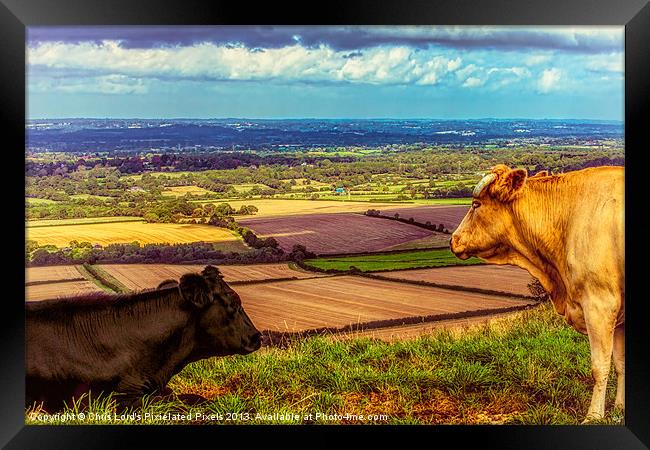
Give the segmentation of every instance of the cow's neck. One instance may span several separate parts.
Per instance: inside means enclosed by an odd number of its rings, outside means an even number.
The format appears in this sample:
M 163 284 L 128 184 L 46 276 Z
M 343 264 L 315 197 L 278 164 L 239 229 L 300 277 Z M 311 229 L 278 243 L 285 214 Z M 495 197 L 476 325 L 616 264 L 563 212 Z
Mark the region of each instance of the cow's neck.
M 550 189 L 545 189 L 548 185 L 534 185 L 527 188 L 525 195 L 513 202 L 511 206 L 515 227 L 509 237 L 509 245 L 512 250 L 509 256 L 511 263 L 527 269 L 532 275 L 538 279 L 550 295 L 557 311 L 563 314 L 566 300 L 566 287 L 562 275 L 565 271 L 566 265 L 566 256 L 563 252 L 565 247 L 563 243 L 563 232 L 566 228 L 567 211 L 561 207 L 566 204 L 566 199 L 559 201 L 553 194 Z
M 114 349 L 112 354 L 117 355 L 126 364 L 145 365 L 153 369 L 150 373 L 156 378 L 148 380 L 152 387 L 161 387 L 183 366 L 194 349 L 194 339 L 196 318 L 189 311 L 185 311 L 174 304 L 173 299 L 151 299 L 149 304 L 135 304 L 132 308 L 108 309 L 102 314 L 97 314 L 92 317 L 94 329 L 89 345 L 98 348 L 106 347 Z M 115 323 L 120 323 L 120 333 L 127 333 L 124 339 L 116 339 Z M 145 355 L 146 361 L 137 360 Z

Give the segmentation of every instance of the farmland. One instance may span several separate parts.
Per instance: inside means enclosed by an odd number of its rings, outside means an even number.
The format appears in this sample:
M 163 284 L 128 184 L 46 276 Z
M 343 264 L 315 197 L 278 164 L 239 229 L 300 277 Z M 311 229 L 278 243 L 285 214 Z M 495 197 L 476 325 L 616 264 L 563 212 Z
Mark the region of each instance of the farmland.
M 398 209 L 403 206 L 399 204 L 368 202 L 354 202 L 330 200 L 270 199 L 267 198 L 263 199 L 237 200 L 228 199 L 216 201 L 195 200 L 191 202 L 201 204 L 226 202 L 237 210 L 243 205 L 253 205 L 259 209 L 254 216 L 240 216 L 244 219 L 268 217 L 278 217 L 313 214 L 324 214 L 347 213 L 353 212 L 362 213 L 371 208 L 389 208 Z
M 78 266 L 70 265 L 66 266 L 62 265 L 60 266 L 38 267 L 31 267 L 26 269 L 26 283 L 43 283 L 55 281 L 68 280 L 83 278 L 83 274 L 79 271 Z
M 132 222 L 143 222 L 142 218 L 138 217 L 118 216 L 120 217 L 101 217 L 81 218 L 61 219 L 31 220 L 26 222 L 26 227 L 29 228 L 44 227 L 70 225 L 79 225 L 96 224 L 109 223 Z
M 429 222 L 434 225 L 442 224 L 450 231 L 456 229 L 468 211 L 468 208 L 464 206 L 418 206 L 420 207 L 392 208 L 386 208 L 380 211 L 380 215 L 393 216 L 398 213 L 399 217 L 405 219 L 413 218 L 416 222 L 423 223 Z
M 176 186 L 167 188 L 165 191 L 161 192 L 163 196 L 170 196 L 177 197 L 187 195 L 187 194 L 192 195 L 202 195 L 209 194 L 212 192 L 205 189 L 195 186 Z
M 480 265 L 469 267 L 448 267 L 436 269 L 426 269 L 404 270 L 389 272 L 383 272 L 379 275 L 384 278 L 428 283 L 460 288 L 472 288 L 506 292 L 522 296 L 527 296 L 531 295 L 528 285 L 532 279 L 531 275 L 525 270 L 515 266 L 503 265 Z
M 482 282 L 487 273 L 484 266 L 457 268 L 431 269 L 422 278 L 433 279 L 436 272 L 465 269 L 461 279 L 475 280 L 474 286 L 483 288 L 484 292 L 470 292 L 464 285 L 439 287 L 408 283 L 413 271 L 381 272 L 382 279 L 347 275 L 337 276 L 308 272 L 283 264 L 226 265 L 218 266 L 225 279 L 234 286 L 253 322 L 262 330 L 274 332 L 292 332 L 312 330 L 318 328 L 336 329 L 352 326 L 371 329 L 425 321 L 434 325 L 442 319 L 461 318 L 490 315 L 497 310 L 523 307 L 534 303 L 520 295 L 520 284 L 513 282 L 520 275 L 503 273 L 501 277 Z M 39 300 L 94 291 L 108 290 L 101 280 L 112 280 L 110 284 L 123 287 L 125 291 L 136 291 L 155 287 L 161 282 L 168 279 L 178 280 L 185 273 L 202 271 L 203 265 L 113 264 L 89 266 L 88 270 L 80 266 L 53 266 L 27 269 L 28 290 L 27 300 Z M 404 277 L 400 279 L 390 277 L 403 273 Z M 504 293 L 490 293 L 490 289 Z
M 25 294 L 26 300 L 35 301 L 55 298 L 60 297 L 78 296 L 95 292 L 103 292 L 103 290 L 91 281 L 85 280 L 81 281 L 68 281 L 57 283 L 49 283 L 26 286 L 26 292 Z
M 379 321 L 392 321 L 410 317 L 423 318 L 430 316 L 500 308 L 521 307 L 532 303 L 528 301 L 495 295 L 489 295 L 384 281 L 352 276 L 337 276 L 313 279 L 267 283 L 262 286 L 244 285 L 236 287 L 248 314 L 259 329 L 284 332 L 293 332 L 324 327 L 344 327 Z
M 162 224 L 158 223 L 148 224 L 141 221 L 131 222 L 79 224 L 68 224 L 59 226 L 31 227 L 27 229 L 27 239 L 34 240 L 41 244 L 50 244 L 60 247 L 65 247 L 73 240 L 90 242 L 92 244 L 108 245 L 114 243 L 125 243 L 137 241 L 142 244 L 153 243 L 184 243 L 200 241 L 219 243 L 223 248 L 232 251 L 244 251 L 248 249 L 239 238 L 228 230 L 207 225 L 191 224 Z
M 370 218 L 359 214 L 311 214 L 294 217 L 260 218 L 239 220 L 241 224 L 252 229 L 255 233 L 262 237 L 274 237 L 283 249 L 290 249 L 296 244 L 304 245 L 311 251 L 318 254 L 335 253 L 345 252 L 349 253 L 379 251 L 398 244 L 430 236 L 434 233 L 425 229 L 395 221 Z
M 304 262 L 307 267 L 312 267 L 323 270 L 349 271 L 352 266 L 363 272 L 384 271 L 388 270 L 452 266 L 481 264 L 481 261 L 476 258 L 471 258 L 464 261 L 457 258 L 447 249 L 434 249 L 432 250 L 421 250 L 406 252 L 386 253 L 382 253 L 352 256 L 328 257 L 323 257 L 315 259 L 309 259 Z
M 179 265 L 147 264 L 113 264 L 98 266 L 115 278 L 130 290 L 138 290 L 154 288 L 161 282 L 167 279 L 173 279 L 177 280 L 184 274 L 190 272 L 200 272 L 206 265 Z M 286 262 L 276 264 L 236 265 L 223 265 L 218 267 L 226 282 L 244 282 L 291 278 L 308 278 L 322 276 L 319 274 L 290 268 Z

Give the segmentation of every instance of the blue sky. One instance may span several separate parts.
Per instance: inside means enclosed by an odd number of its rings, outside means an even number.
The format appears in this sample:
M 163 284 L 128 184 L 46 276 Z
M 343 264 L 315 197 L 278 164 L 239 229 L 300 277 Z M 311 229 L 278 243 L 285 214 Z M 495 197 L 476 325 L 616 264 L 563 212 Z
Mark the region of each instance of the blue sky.
M 575 27 L 309 26 L 267 26 L 173 27 L 149 26 L 145 27 L 29 27 L 27 35 L 27 118 L 102 117 L 129 118 L 219 118 L 223 117 L 278 118 L 581 118 L 624 120 L 624 27 Z

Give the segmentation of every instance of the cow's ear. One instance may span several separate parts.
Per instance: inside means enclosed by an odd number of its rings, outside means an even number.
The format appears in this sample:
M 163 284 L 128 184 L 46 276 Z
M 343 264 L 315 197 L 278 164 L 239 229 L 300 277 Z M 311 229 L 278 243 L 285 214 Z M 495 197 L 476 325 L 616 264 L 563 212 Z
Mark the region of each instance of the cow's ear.
M 184 300 L 198 307 L 202 307 L 208 305 L 212 300 L 211 291 L 205 279 L 201 275 L 195 274 L 185 274 L 180 278 L 179 289 Z
M 217 268 L 213 266 L 206 266 L 202 272 L 203 276 L 212 290 L 219 295 L 216 297 L 221 300 L 226 306 L 236 306 L 241 304 L 241 300 L 239 296 L 225 281 L 223 276 Z
M 507 174 L 508 178 L 512 191 L 516 192 L 523 188 L 527 177 L 527 169 L 514 169 Z
M 543 170 L 536 173 L 536 174 L 530 177 L 531 178 L 535 178 L 544 177 L 548 176 L 548 172 L 547 170 Z
M 496 198 L 503 202 L 510 202 L 518 195 L 525 184 L 527 177 L 527 173 L 526 169 L 514 169 L 500 175 L 494 185 L 492 191 Z

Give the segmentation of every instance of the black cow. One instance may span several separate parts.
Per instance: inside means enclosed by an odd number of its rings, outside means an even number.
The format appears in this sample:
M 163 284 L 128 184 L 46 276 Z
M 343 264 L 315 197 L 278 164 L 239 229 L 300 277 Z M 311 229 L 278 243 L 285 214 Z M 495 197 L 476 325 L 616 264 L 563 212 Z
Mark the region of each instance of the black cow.
M 216 267 L 208 266 L 199 274 L 184 274 L 177 283 L 164 282 L 161 289 L 113 296 L 103 294 L 26 303 L 26 407 L 42 403 L 45 410 L 54 411 L 63 406 L 62 402 L 90 391 L 95 398 L 98 393 L 117 392 L 121 409 L 135 404 L 142 395 L 162 391 L 172 376 L 182 370 L 188 363 L 207 357 L 251 353 L 261 347 L 261 335 L 242 308 L 239 296 L 224 281 Z

